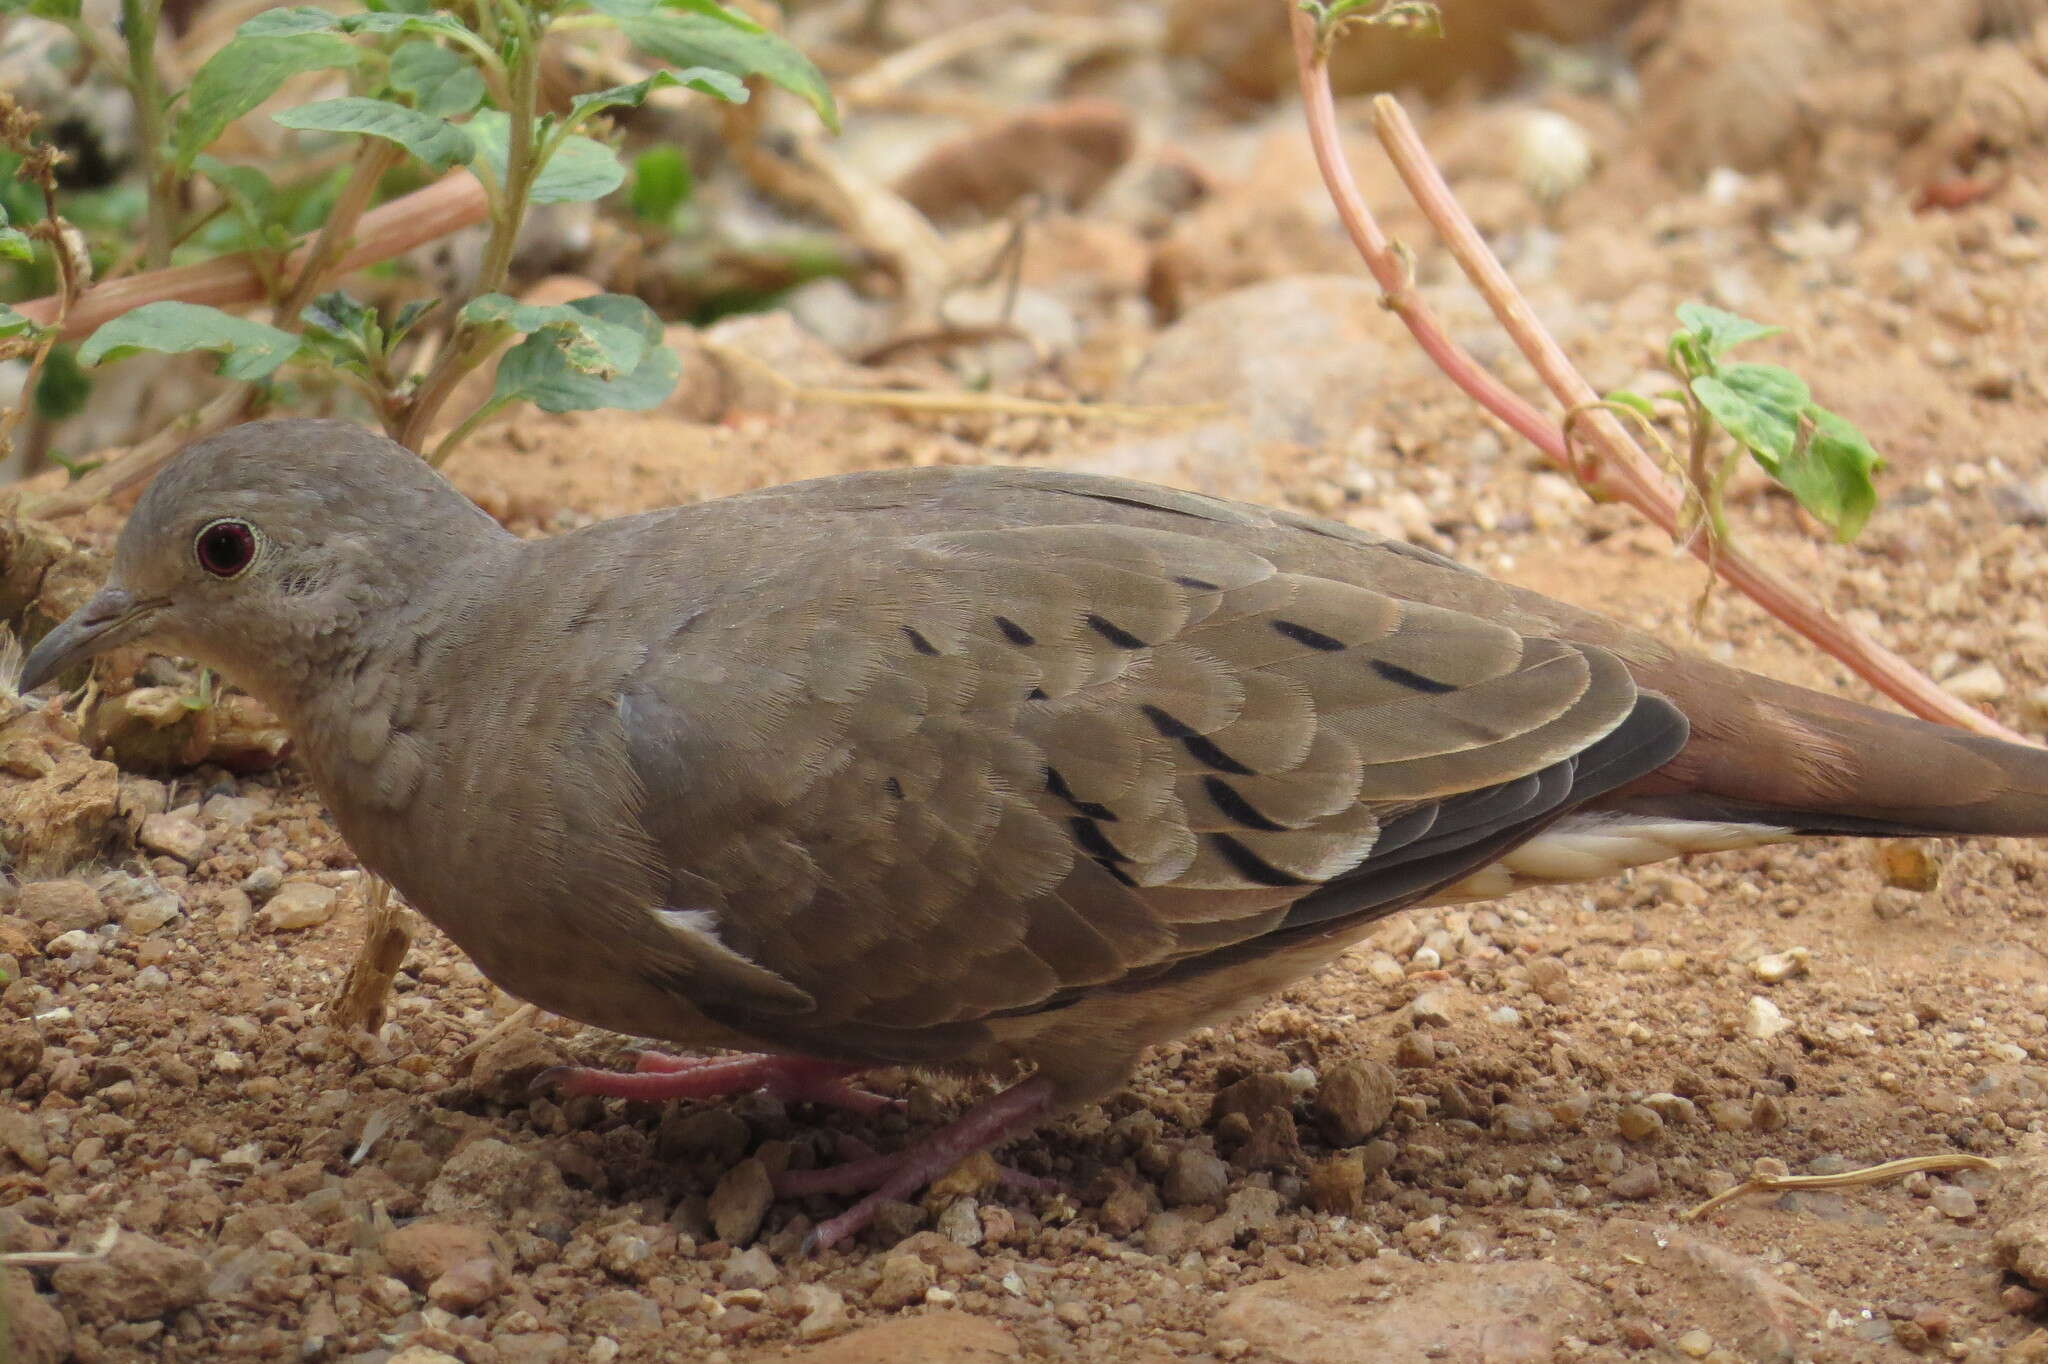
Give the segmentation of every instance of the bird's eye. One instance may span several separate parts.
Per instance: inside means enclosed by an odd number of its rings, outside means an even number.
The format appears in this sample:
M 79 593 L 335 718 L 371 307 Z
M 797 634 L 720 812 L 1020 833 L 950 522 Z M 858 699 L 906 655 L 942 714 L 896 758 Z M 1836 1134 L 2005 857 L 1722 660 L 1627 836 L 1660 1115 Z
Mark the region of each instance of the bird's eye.
M 211 575 L 224 579 L 234 578 L 246 570 L 255 556 L 257 545 L 256 533 L 248 523 L 235 519 L 221 519 L 209 523 L 198 534 L 194 543 L 195 556 L 201 568 Z

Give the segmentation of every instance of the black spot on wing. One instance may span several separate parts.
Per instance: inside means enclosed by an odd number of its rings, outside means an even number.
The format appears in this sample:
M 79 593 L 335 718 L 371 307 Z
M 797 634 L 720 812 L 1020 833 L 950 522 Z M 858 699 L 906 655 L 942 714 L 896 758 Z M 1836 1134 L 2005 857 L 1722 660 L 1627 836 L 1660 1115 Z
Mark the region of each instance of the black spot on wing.
M 1286 637 L 1304 646 L 1318 651 L 1333 652 L 1345 650 L 1348 646 L 1339 640 L 1305 625 L 1285 620 L 1275 619 L 1270 622 L 1274 629 Z
M 1086 617 L 1086 624 L 1117 648 L 1131 650 L 1147 648 L 1148 644 L 1099 614 L 1091 613 Z
M 1205 592 L 1221 591 L 1221 586 L 1196 577 L 1183 575 L 1175 577 L 1174 581 L 1179 585 L 1194 591 Z
M 1227 834 L 1211 834 L 1210 841 L 1245 879 L 1261 885 L 1276 887 L 1297 887 L 1315 884 L 1274 867 L 1237 839 Z
M 1009 642 L 1020 647 L 1027 647 L 1037 644 L 1035 637 L 1015 622 L 1001 615 L 995 617 L 995 624 Z
M 1093 820 L 1115 822 L 1118 816 L 1105 806 L 1095 802 L 1084 802 L 1076 798 L 1059 770 L 1048 765 L 1045 769 L 1046 787 L 1049 793 L 1066 802 L 1087 818 Z
M 1034 686 L 1027 694 L 1026 700 L 1039 701 L 1049 700 L 1049 695 L 1040 687 Z
M 1253 770 L 1232 757 L 1211 740 L 1197 732 L 1160 707 L 1147 705 L 1141 710 L 1162 735 L 1179 741 L 1197 761 L 1214 770 L 1237 775 L 1256 775 Z
M 940 651 L 934 646 L 918 631 L 912 627 L 904 626 L 903 632 L 909 640 L 914 650 L 921 655 L 930 656 L 937 656 Z
M 1204 787 L 1212 802 L 1221 813 L 1243 827 L 1266 832 L 1282 832 L 1287 828 L 1266 816 L 1224 779 L 1214 775 L 1204 777 Z
M 1084 817 L 1077 816 L 1069 820 L 1069 827 L 1076 842 L 1092 857 L 1099 861 L 1125 863 L 1132 860 L 1113 844 L 1094 822 Z
M 893 799 L 901 800 L 905 798 L 905 793 L 899 780 L 895 776 L 890 776 L 885 781 L 885 790 Z
M 1385 660 L 1375 658 L 1371 665 L 1375 672 L 1384 679 L 1424 694 L 1445 694 L 1457 689 L 1454 684 L 1446 683 Z

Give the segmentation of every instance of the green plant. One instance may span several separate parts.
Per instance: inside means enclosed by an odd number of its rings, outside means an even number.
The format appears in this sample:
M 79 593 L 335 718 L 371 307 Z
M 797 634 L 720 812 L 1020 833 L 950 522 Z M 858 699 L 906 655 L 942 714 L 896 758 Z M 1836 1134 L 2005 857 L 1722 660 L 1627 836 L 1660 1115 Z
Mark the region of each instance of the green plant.
M 221 375 L 246 384 L 259 405 L 287 366 L 356 389 L 392 435 L 422 452 L 430 428 L 463 379 L 497 356 L 495 387 L 430 453 L 436 463 L 490 414 L 521 400 L 551 411 L 655 405 L 673 386 L 679 369 L 652 311 L 632 297 L 602 294 L 554 308 L 522 308 L 504 294 L 518 233 L 532 206 L 602 199 L 626 182 L 626 168 L 602 132 L 611 112 L 641 105 L 655 89 L 678 86 L 730 103 L 748 99 L 747 78 L 762 78 L 803 97 L 830 126 L 837 119 L 830 95 L 813 65 L 779 37 L 713 0 L 468 0 L 455 11 L 430 11 L 422 0 L 371 0 L 358 12 L 289 6 L 251 17 L 181 90 L 164 90 L 150 46 L 160 0 L 123 0 L 125 52 L 117 52 L 79 15 L 78 0 L 0 0 L 0 13 L 25 13 L 66 25 L 86 53 L 120 75 L 135 102 L 147 186 L 143 261 L 158 266 L 179 255 L 251 251 L 269 292 L 270 320 L 241 317 L 201 303 L 159 298 L 102 324 L 77 350 L 87 368 L 140 351 L 217 353 Z M 487 234 L 476 278 L 444 314 L 447 334 L 430 364 L 412 373 L 408 341 L 433 308 L 411 303 L 389 315 L 328 286 L 347 256 L 356 223 L 389 183 L 405 187 L 460 167 L 484 188 Z M 231 164 L 208 153 L 228 127 L 305 72 L 338 73 L 349 93 L 283 109 L 272 119 L 346 159 L 281 182 L 256 166 Z M 538 106 L 542 42 L 602 28 L 618 29 L 643 56 L 663 65 L 641 80 L 577 96 L 558 114 Z M 656 160 L 636 184 L 635 210 L 671 212 L 688 189 L 687 168 Z M 0 341 L 47 346 L 47 331 L 17 312 L 0 309 Z M 0 261 L 22 258 L 25 239 L 0 218 Z M 211 206 L 191 210 L 193 181 L 210 185 Z M 316 223 L 311 246 L 290 251 Z
M 1816 403 L 1805 380 L 1781 365 L 1726 361 L 1735 348 L 1779 334 L 1782 330 L 1697 301 L 1678 306 L 1679 326 L 1666 346 L 1666 365 L 1681 385 L 1655 395 L 1678 403 L 1683 410 L 1687 453 L 1683 473 L 1717 541 L 1728 538 L 1722 495 L 1744 452 L 1843 543 L 1857 537 L 1878 503 L 1872 476 L 1883 462 L 1861 431 L 1846 419 Z M 1649 399 L 1626 390 L 1607 394 L 1607 400 L 1650 419 L 1655 412 Z M 1716 433 L 1725 432 L 1735 447 L 1720 453 Z

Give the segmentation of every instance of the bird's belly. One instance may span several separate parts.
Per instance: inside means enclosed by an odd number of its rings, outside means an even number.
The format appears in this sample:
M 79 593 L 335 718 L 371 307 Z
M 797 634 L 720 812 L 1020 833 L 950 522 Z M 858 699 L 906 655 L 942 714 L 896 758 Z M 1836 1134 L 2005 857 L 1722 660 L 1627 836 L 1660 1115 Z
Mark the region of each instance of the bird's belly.
M 1429 903 L 1450 903 L 1495 898 L 1529 886 L 1579 882 L 1606 878 L 1638 865 L 1692 853 L 1724 851 L 1785 841 L 1795 836 L 1792 830 L 1776 826 L 1683 820 L 1608 813 L 1572 814 L 1558 821 L 1502 858 L 1440 891 Z

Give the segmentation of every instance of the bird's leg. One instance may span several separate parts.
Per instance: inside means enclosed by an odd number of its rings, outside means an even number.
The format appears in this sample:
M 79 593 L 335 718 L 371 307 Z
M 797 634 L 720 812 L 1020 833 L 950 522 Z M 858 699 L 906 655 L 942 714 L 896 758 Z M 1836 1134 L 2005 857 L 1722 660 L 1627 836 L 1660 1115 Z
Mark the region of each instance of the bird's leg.
M 676 1057 L 654 1052 L 642 1052 L 632 1073 L 580 1067 L 554 1067 L 535 1078 L 535 1088 L 550 1087 L 565 1095 L 591 1095 L 646 1100 L 692 1099 L 711 1100 L 759 1090 L 785 1101 L 811 1102 L 870 1116 L 899 1109 L 902 1101 L 855 1088 L 844 1079 L 862 1067 L 793 1056 L 759 1055 L 707 1058 Z
M 872 1190 L 849 1210 L 817 1226 L 806 1241 L 806 1250 L 823 1250 L 852 1237 L 869 1224 L 884 1203 L 907 1198 L 970 1155 L 1038 1127 L 1051 1110 L 1054 1090 L 1052 1080 L 1035 1075 L 977 1104 L 958 1119 L 902 1152 L 858 1160 L 821 1170 L 788 1172 L 774 1178 L 775 1193 L 781 1197 Z

